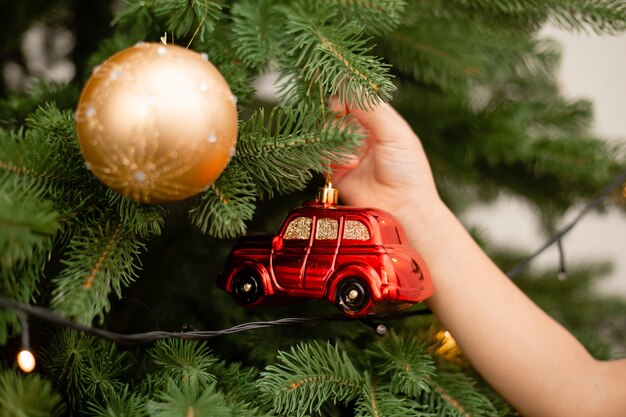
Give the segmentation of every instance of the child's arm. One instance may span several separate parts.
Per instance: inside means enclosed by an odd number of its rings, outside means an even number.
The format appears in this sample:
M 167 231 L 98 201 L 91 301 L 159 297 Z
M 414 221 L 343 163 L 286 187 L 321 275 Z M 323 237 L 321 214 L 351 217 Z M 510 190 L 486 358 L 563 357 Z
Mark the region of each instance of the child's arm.
M 351 163 L 334 171 L 333 181 L 344 201 L 352 205 L 378 207 L 390 212 L 400 220 L 412 245 L 424 259 L 431 273 L 436 293 L 427 301 L 437 317 L 451 333 L 465 354 L 483 377 L 508 401 L 525 416 L 626 417 L 626 360 L 607 362 L 596 361 L 570 333 L 540 309 L 507 278 L 483 252 L 438 196 L 429 166 L 418 138 L 403 118 L 389 105 L 383 104 L 370 112 L 352 111 L 368 135 L 362 155 Z

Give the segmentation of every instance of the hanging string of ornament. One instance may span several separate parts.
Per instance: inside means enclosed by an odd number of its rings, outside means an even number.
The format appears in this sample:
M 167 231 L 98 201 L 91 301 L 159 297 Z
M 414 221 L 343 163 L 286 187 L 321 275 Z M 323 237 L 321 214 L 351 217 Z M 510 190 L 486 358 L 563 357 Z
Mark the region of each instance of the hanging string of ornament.
M 186 324 L 180 332 L 153 331 L 144 333 L 128 334 L 117 333 L 84 325 L 61 316 L 45 308 L 25 304 L 0 296 L 0 307 L 17 312 L 19 318 L 22 325 L 22 350 L 18 355 L 18 363 L 24 372 L 30 372 L 35 366 L 34 357 L 29 349 L 29 334 L 27 316 L 38 318 L 61 327 L 70 328 L 120 344 L 131 345 L 150 343 L 161 339 L 172 338 L 191 340 L 203 340 L 252 330 L 256 330 L 270 327 L 330 321 L 359 321 L 370 327 L 378 334 L 382 335 L 386 333 L 386 327 L 379 320 L 399 319 L 411 316 L 432 314 L 429 309 L 419 309 L 384 315 L 374 315 L 363 318 L 355 318 L 340 314 L 330 314 L 301 317 L 282 318 L 277 320 L 252 322 L 243 323 L 226 329 L 211 331 L 199 331 Z M 513 280 L 538 256 L 555 243 L 560 245 L 564 236 L 570 232 L 581 219 L 594 209 L 600 206 L 618 187 L 626 199 L 626 171 L 622 171 L 606 187 L 584 206 L 576 217 L 553 236 L 541 247 L 532 254 L 509 270 L 506 275 Z M 559 275 L 565 274 L 562 245 L 560 246 L 561 259 Z

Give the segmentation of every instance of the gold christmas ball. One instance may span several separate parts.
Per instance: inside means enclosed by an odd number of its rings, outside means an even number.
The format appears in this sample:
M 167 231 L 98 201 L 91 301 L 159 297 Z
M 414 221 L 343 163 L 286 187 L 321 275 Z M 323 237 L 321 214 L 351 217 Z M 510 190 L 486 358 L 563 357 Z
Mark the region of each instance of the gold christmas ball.
M 115 54 L 95 69 L 81 93 L 75 116 L 79 143 L 88 168 L 107 186 L 129 198 L 146 203 L 161 203 L 184 199 L 205 190 L 222 172 L 234 153 L 237 135 L 237 117 L 236 100 L 223 77 L 205 56 L 178 46 L 153 43 L 141 43 Z

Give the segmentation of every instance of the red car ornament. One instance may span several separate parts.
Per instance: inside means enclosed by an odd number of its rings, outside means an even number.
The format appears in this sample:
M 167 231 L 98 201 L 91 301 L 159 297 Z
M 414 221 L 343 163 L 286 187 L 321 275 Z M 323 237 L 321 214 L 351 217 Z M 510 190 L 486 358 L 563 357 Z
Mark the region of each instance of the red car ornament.
M 372 208 L 356 208 L 336 205 L 336 192 L 328 185 L 323 189 L 326 196 L 290 211 L 276 235 L 247 236 L 239 239 L 229 255 L 225 270 L 218 279 L 217 285 L 232 295 L 236 302 L 245 307 L 265 305 L 288 298 L 308 298 L 325 299 L 337 305 L 344 314 L 355 317 L 399 310 L 428 298 L 434 291 L 428 270 L 420 256 L 409 246 L 401 225 L 387 212 Z

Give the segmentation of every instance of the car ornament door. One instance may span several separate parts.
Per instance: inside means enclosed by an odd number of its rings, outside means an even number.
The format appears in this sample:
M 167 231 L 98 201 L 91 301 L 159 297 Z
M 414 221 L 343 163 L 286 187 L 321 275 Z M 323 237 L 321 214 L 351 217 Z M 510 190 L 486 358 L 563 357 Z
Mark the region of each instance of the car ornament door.
M 282 233 L 283 243 L 279 249 L 272 250 L 272 268 L 277 284 L 284 289 L 300 289 L 302 285 L 303 270 L 310 250 L 311 232 L 313 221 L 312 217 L 302 216 L 291 219 Z
M 310 253 L 306 263 L 304 283 L 304 289 L 314 291 L 321 291 L 325 288 L 327 279 L 330 273 L 334 270 L 338 248 L 339 240 L 339 220 L 335 218 L 322 217 L 317 219 L 314 239 L 313 237 Z M 323 295 L 322 291 L 319 296 Z

